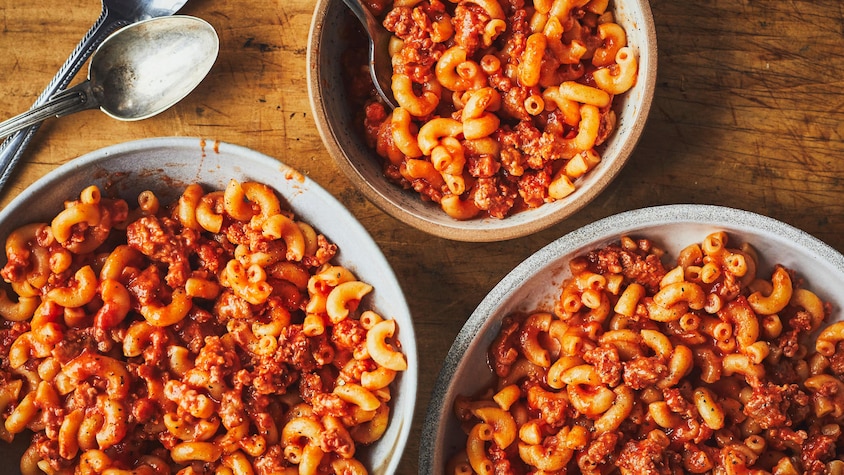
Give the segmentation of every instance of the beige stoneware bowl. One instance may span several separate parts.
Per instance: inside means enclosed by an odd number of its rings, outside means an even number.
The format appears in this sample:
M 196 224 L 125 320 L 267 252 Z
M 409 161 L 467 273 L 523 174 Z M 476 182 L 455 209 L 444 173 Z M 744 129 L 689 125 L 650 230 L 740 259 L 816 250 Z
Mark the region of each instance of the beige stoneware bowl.
M 25 190 L 0 212 L 0 239 L 4 239 L 13 229 L 27 223 L 51 219 L 62 209 L 63 201 L 77 198 L 84 187 L 96 183 L 107 197 L 114 195 L 136 201 L 139 192 L 150 188 L 166 204 L 178 198 L 185 186 L 191 183 L 199 183 L 208 189 L 224 189 L 229 180 L 258 181 L 272 186 L 296 214 L 338 245 L 340 250 L 335 260 L 375 288 L 364 305 L 396 320 L 403 351 L 407 356 L 408 370 L 400 373 L 395 382 L 389 427 L 381 440 L 358 451 L 357 455 L 371 473 L 386 475 L 396 471 L 409 435 L 416 399 L 418 363 L 413 322 L 401 288 L 391 268 L 376 243 L 345 207 L 312 180 L 276 159 L 239 146 L 194 138 L 171 138 L 167 137 L 130 142 L 95 151 L 73 160 L 54 170 Z M 20 474 L 17 467 L 23 444 L 28 445 L 29 439 L 25 433 L 18 436 L 13 447 L 0 441 L 0 458 L 8 464 L 0 473 L 11 475 Z
M 455 398 L 459 395 L 472 396 L 488 386 L 494 377 L 488 363 L 488 349 L 500 330 L 503 318 L 516 311 L 527 312 L 539 309 L 552 311 L 563 281 L 571 276 L 568 264 L 573 257 L 618 241 L 622 235 L 650 239 L 674 259 L 686 245 L 701 241 L 708 233 L 725 230 L 733 243 L 749 242 L 760 254 L 759 272 L 769 274 L 777 263 L 794 270 L 821 299 L 832 304 L 832 321 L 841 320 L 844 303 L 844 256 L 823 242 L 800 230 L 771 218 L 746 211 L 716 206 L 682 204 L 639 209 L 607 217 L 572 232 L 549 244 L 521 263 L 494 287 L 468 319 L 450 348 L 434 387 L 423 428 L 419 462 L 420 474 L 445 475 L 446 463 L 461 447 L 465 448 L 466 438 L 453 411 Z M 665 258 L 666 265 L 677 262 Z
M 560 222 L 588 204 L 612 182 L 628 160 L 641 136 L 652 103 L 657 71 L 657 43 L 652 13 L 647 0 L 612 0 L 615 19 L 627 32 L 629 45 L 634 49 L 639 61 L 639 73 L 636 85 L 622 96 L 615 98 L 614 107 L 618 117 L 617 129 L 600 149 L 603 159 L 599 165 L 576 183 L 577 190 L 565 198 L 533 209 L 516 213 L 503 219 L 481 218 L 465 221 L 450 218 L 437 204 L 422 201 L 417 193 L 403 190 L 385 178 L 377 155 L 367 147 L 353 125 L 345 87 L 348 80 L 343 74 L 341 57 L 349 43 L 343 36 L 349 25 L 357 21 L 343 3 L 337 0 L 317 0 L 308 39 L 307 76 L 311 105 L 317 127 L 328 152 L 345 175 L 368 199 L 385 212 L 404 223 L 439 237 L 462 241 L 477 242 L 501 241 L 531 234 Z

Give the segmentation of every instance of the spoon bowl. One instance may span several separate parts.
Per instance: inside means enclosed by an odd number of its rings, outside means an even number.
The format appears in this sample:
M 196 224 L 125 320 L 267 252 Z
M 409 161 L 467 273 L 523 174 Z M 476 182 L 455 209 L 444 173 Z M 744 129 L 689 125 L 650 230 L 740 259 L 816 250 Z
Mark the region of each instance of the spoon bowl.
M 93 88 L 102 111 L 116 119 L 129 121 L 145 119 L 164 111 L 188 95 L 205 77 L 215 62 L 219 49 L 219 39 L 213 27 L 203 20 L 188 16 L 169 16 L 143 21 L 125 29 L 104 42 L 92 60 L 89 72 L 90 82 L 98 86 Z
M 54 96 L 45 103 L 0 124 L 0 136 L 5 136 L 53 116 L 60 117 L 84 110 L 98 108 L 113 118 L 126 121 L 140 120 L 159 114 L 181 100 L 201 82 L 213 66 L 219 51 L 219 39 L 213 27 L 202 19 L 190 16 L 176 15 L 148 19 L 123 28 L 105 40 L 92 57 L 87 80 Z

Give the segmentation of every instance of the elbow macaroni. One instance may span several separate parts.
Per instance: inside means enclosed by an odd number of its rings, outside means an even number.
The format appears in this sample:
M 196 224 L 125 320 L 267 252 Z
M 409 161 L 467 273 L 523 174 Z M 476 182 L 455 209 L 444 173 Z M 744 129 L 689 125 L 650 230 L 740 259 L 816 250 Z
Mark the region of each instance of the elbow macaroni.
M 393 381 L 407 366 L 394 320 L 386 319 L 361 303 L 374 287 L 360 280 L 346 267 L 332 263 L 338 247 L 282 207 L 274 191 L 261 183 L 231 181 L 225 191 L 205 192 L 199 184 L 189 185 L 176 203 L 168 206 L 147 190 L 139 198 L 140 207 L 131 211 L 124 201 L 104 198 L 97 187 L 88 187 L 51 222 L 23 226 L 6 239 L 6 263 L 0 274 L 11 288 L 0 291 L 0 361 L 7 361 L 0 369 L 0 440 L 11 442 L 26 429 L 36 433 L 21 464 L 22 474 L 195 474 L 272 475 L 280 473 L 368 473 L 355 456 L 357 446 L 377 441 L 387 429 Z M 51 265 L 52 256 L 61 256 L 61 264 Z
M 571 277 L 564 281 L 553 313 L 543 310 L 507 315 L 489 351 L 489 363 L 496 376 L 492 385 L 472 395 L 457 395 L 453 410 L 466 434 L 466 446 L 448 459 L 447 474 L 497 473 L 496 467 L 519 467 L 527 473 L 637 474 L 642 473 L 697 473 L 736 474 L 831 473 L 844 467 L 837 445 L 844 426 L 844 380 L 842 374 L 844 323 L 838 322 L 821 329 L 832 308 L 803 284 L 803 279 L 779 264 L 765 277 L 759 264 L 759 256 L 747 243 L 733 246 L 727 234 L 719 231 L 684 249 L 671 270 L 663 266 L 662 253 L 650 240 L 623 239 L 570 260 Z M 594 312 L 602 300 L 607 300 L 610 312 Z
M 354 106 L 365 108 L 365 137 L 382 158 L 386 176 L 404 188 L 413 188 L 426 200 L 437 202 L 445 213 L 455 219 L 466 220 L 481 216 L 502 218 L 520 209 L 537 207 L 547 202 L 564 199 L 577 190 L 577 181 L 600 162 L 601 147 L 615 129 L 614 97 L 623 94 L 635 85 L 639 69 L 636 48 L 628 44 L 627 32 L 614 19 L 608 0 L 534 0 L 510 5 L 500 0 L 456 0 L 452 2 L 396 1 L 385 3 L 384 26 L 393 33 L 390 51 L 393 65 L 392 90 L 399 107 L 389 113 L 374 94 L 353 98 Z M 447 171 L 441 165 L 445 152 L 440 141 L 445 137 L 452 139 L 447 156 L 461 156 L 461 164 Z M 478 153 L 470 143 L 482 139 L 492 139 L 500 151 L 494 154 Z M 357 70 L 348 72 L 355 81 L 371 81 Z M 423 174 L 419 162 L 433 163 Z

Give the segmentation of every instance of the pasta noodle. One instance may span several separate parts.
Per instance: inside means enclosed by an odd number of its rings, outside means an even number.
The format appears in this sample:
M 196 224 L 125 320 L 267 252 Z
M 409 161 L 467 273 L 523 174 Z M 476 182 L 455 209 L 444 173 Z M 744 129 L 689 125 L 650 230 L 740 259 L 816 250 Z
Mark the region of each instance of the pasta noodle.
M 603 146 L 616 128 L 615 98 L 635 86 L 639 70 L 636 50 L 628 44 L 627 32 L 615 21 L 609 1 L 559 0 L 529 0 L 521 3 L 496 0 L 423 0 L 410 2 L 385 0 L 371 3 L 388 31 L 394 33 L 391 50 L 393 69 L 392 88 L 398 107 L 389 112 L 373 92 L 368 75 L 361 75 L 365 48 L 352 47 L 348 49 L 353 109 L 362 111 L 360 120 L 367 142 L 381 158 L 386 177 L 400 186 L 417 191 L 423 200 L 436 202 L 450 217 L 461 220 L 484 216 L 503 218 L 517 211 L 564 199 L 577 189 L 579 180 L 600 163 Z M 476 150 L 472 141 L 491 139 L 496 145 L 494 153 Z M 448 148 L 448 157 L 460 157 L 459 166 L 443 167 L 443 146 Z M 420 161 L 433 163 L 434 169 L 420 174 Z
M 804 285 L 804 277 L 778 264 L 766 275 L 749 243 L 732 243 L 724 232 L 711 234 L 681 251 L 674 268 L 663 267 L 662 252 L 651 240 L 622 237 L 621 241 L 581 254 L 568 262 L 572 275 L 562 283 L 561 293 L 553 311 L 516 312 L 506 316 L 489 350 L 489 361 L 496 378 L 490 387 L 454 398 L 454 412 L 466 433 L 466 445 L 448 460 L 449 473 L 580 473 L 585 475 L 706 473 L 711 474 L 829 474 L 842 467 L 841 440 L 844 406 L 844 323 L 834 323 L 824 328 L 832 307 Z M 593 311 L 599 295 L 608 300 L 613 313 L 597 317 Z M 706 304 L 714 295 L 721 304 L 710 308 Z
M 20 467 L 23 475 L 120 474 L 210 474 L 273 475 L 283 473 L 367 473 L 355 450 L 382 437 L 388 423 L 393 380 L 408 367 L 398 337 L 396 322 L 360 305 L 374 288 L 334 261 L 338 247 L 282 206 L 277 194 L 265 184 L 231 181 L 224 191 L 207 191 L 192 183 L 175 203 L 168 206 L 147 190 L 140 195 L 138 208 L 130 210 L 126 201 L 104 197 L 96 186 L 88 187 L 50 222 L 23 226 L 9 235 L 5 248 L 7 261 L 0 274 L 10 286 L 0 296 L 0 439 L 10 442 L 30 431 L 34 434 Z M 60 256 L 62 265 L 52 265 L 52 256 Z

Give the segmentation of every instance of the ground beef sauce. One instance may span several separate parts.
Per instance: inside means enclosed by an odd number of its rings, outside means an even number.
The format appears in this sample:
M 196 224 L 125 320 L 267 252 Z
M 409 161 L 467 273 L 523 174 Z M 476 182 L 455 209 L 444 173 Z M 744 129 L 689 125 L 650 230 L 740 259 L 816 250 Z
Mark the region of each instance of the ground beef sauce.
M 474 395 L 459 395 L 454 402 L 454 413 L 468 437 L 466 448 L 449 459 L 447 473 L 529 474 L 533 473 L 626 474 L 813 474 L 841 473 L 844 415 L 844 349 L 839 344 L 829 356 L 816 347 L 814 336 L 829 324 L 830 304 L 817 299 L 800 276 L 777 265 L 772 273 L 757 263 L 757 254 L 748 243 L 731 243 L 725 233 L 714 233 L 684 249 L 674 263 L 651 240 L 622 237 L 620 241 L 581 254 L 569 262 L 572 276 L 564 281 L 554 311 L 517 312 L 505 317 L 487 355 L 497 382 Z M 789 273 L 792 298 L 772 315 L 759 307 L 780 270 Z M 633 305 L 624 304 L 628 289 L 637 285 L 644 289 Z M 673 282 L 687 300 L 664 300 Z M 673 318 L 653 305 L 681 305 Z M 727 323 L 732 331 L 729 337 L 713 329 Z M 492 420 L 488 408 L 502 409 Z M 581 301 L 580 308 L 570 300 L 572 294 Z
M 347 94 L 359 133 L 380 158 L 385 176 L 396 185 L 419 194 L 422 200 L 441 203 L 444 197 L 454 194 L 477 209 L 472 216 L 502 218 L 525 209 L 535 208 L 565 196 L 548 190 L 554 180 L 564 174 L 574 183 L 582 175 L 562 171 L 566 163 L 578 155 L 589 151 L 592 161 L 585 173 L 598 163 L 602 146 L 615 129 L 616 117 L 612 104 L 601 106 L 594 143 L 585 148 L 574 148 L 572 140 L 579 132 L 579 112 L 567 116 L 542 94 L 567 81 L 598 88 L 592 74 L 598 68 L 618 68 L 616 63 L 593 65 L 593 56 L 598 48 L 616 48 L 598 34 L 598 24 L 615 21 L 605 2 L 594 2 L 574 8 L 559 17 L 559 28 L 563 29 L 562 43 L 555 46 L 552 39 L 542 55 L 541 64 L 542 78 L 537 85 L 524 85 L 517 72 L 524 60 L 529 36 L 544 31 L 532 1 L 514 0 L 488 3 L 499 4 L 504 18 L 493 18 L 483 2 L 426 0 L 395 6 L 386 0 L 368 2 L 372 12 L 402 45 L 393 56 L 393 73 L 409 77 L 417 97 L 426 89 L 435 89 L 440 101 L 434 110 L 421 116 L 411 115 L 411 134 L 415 134 L 422 125 L 435 118 L 462 120 L 463 104 L 479 89 L 491 88 L 495 103 L 488 108 L 501 122 L 493 132 L 480 138 L 467 140 L 462 133 L 458 134 L 465 157 L 462 173 L 466 188 L 451 189 L 441 180 L 411 175 L 407 169 L 408 160 L 420 159 L 435 163 L 430 153 L 420 157 L 403 155 L 392 139 L 391 110 L 385 106 L 373 86 L 369 73 L 365 35 L 353 19 L 345 36 L 349 45 L 342 58 Z M 479 71 L 479 78 L 466 90 L 453 90 L 441 85 L 436 72 L 438 61 L 455 46 L 467 57 L 463 65 Z M 490 37 L 489 29 L 498 21 L 504 21 L 502 31 Z M 479 150 L 474 143 L 478 140 L 491 140 L 495 145 L 493 151 L 488 144 Z M 564 57 L 573 44 L 580 49 L 576 56 Z M 537 104 L 536 109 L 529 111 L 526 103 Z

